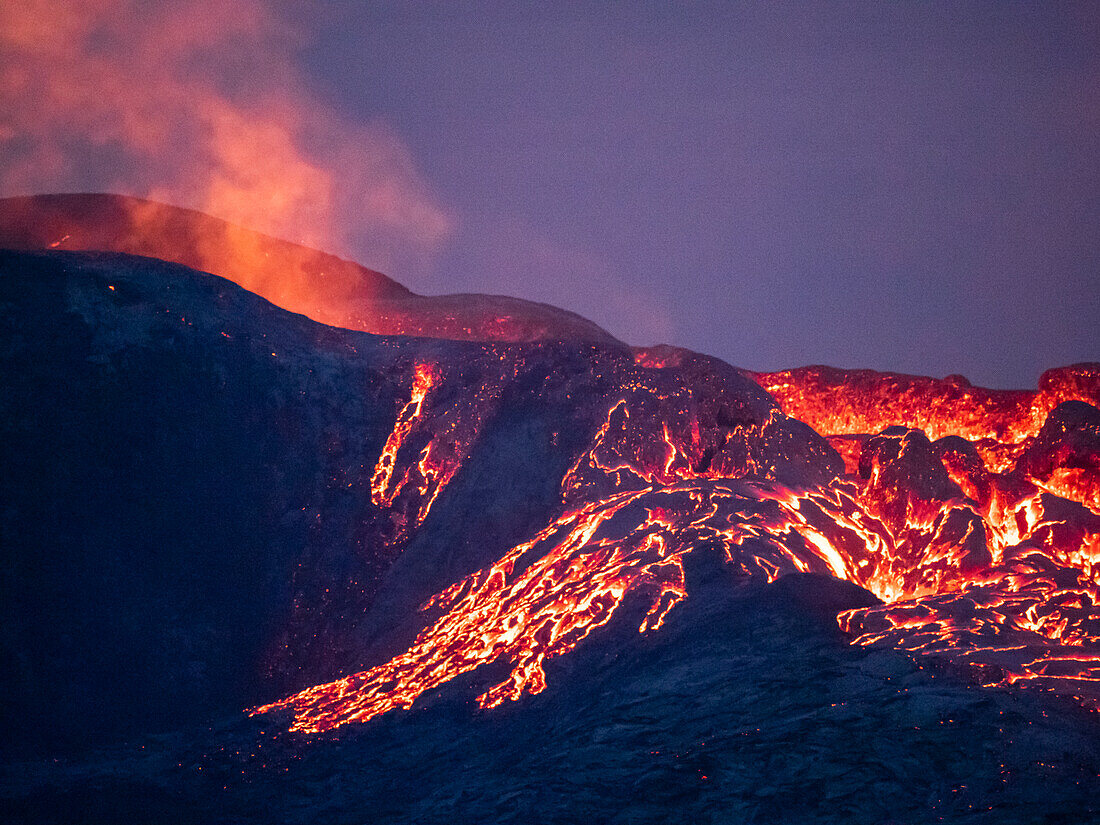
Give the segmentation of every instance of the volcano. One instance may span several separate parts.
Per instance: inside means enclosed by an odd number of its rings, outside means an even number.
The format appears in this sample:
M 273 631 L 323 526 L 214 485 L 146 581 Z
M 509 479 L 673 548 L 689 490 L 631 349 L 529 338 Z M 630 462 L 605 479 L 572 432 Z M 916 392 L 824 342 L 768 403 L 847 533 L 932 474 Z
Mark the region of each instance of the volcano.
M 0 791 L 9 822 L 1100 822 L 1100 363 L 1051 368 L 1034 391 L 986 390 L 965 381 L 816 366 L 759 374 L 677 347 L 632 348 L 572 313 L 507 297 L 419 296 L 372 270 L 185 210 L 116 196 L 72 195 L 0 200 L 1 426 L 4 750 Z
M 125 196 L 100 194 L 36 196 L 0 199 L 0 248 L 111 251 L 157 258 L 220 275 L 290 311 L 304 314 L 322 323 L 384 335 L 429 336 L 460 340 L 495 340 L 515 342 L 568 339 L 612 345 L 618 343 L 610 334 L 578 315 L 551 306 L 505 296 L 471 295 L 419 296 L 380 273 L 329 254 L 275 238 L 194 211 Z

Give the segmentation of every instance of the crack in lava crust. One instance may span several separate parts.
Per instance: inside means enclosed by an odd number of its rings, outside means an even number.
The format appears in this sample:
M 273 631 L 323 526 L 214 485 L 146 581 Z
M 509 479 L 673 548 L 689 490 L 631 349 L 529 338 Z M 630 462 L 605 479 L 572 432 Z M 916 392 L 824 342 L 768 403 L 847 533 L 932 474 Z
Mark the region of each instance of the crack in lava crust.
M 420 695 L 490 662 L 506 663 L 510 674 L 477 697 L 483 709 L 545 689 L 544 661 L 565 654 L 608 621 L 632 591 L 648 601 L 639 633 L 655 632 L 686 593 L 683 559 L 700 546 L 718 547 L 737 574 L 775 579 L 790 572 L 814 572 L 849 580 L 875 594 L 885 604 L 842 612 L 837 623 L 858 644 L 888 644 L 918 654 L 937 654 L 974 669 L 983 684 L 1052 687 L 1095 709 L 1100 707 L 1100 518 L 1080 504 L 1056 496 L 1030 472 L 1010 472 L 962 440 L 931 443 L 921 430 L 887 431 L 858 443 L 846 475 L 797 491 L 774 481 L 752 444 L 782 429 L 787 418 L 776 408 L 762 420 L 735 425 L 725 439 L 738 452 L 705 450 L 697 414 L 670 413 L 653 400 L 669 400 L 634 376 L 631 393 L 612 404 L 591 442 L 562 480 L 563 512 L 533 538 L 512 548 L 501 560 L 457 582 L 428 600 L 421 610 L 437 616 L 406 652 L 377 667 L 320 685 L 251 711 L 291 710 L 294 730 L 314 734 L 412 705 Z M 381 507 L 389 503 L 394 458 L 439 376 L 433 368 L 417 367 L 411 393 L 376 468 L 372 493 Z M 1020 439 L 1019 462 L 1043 437 L 1064 439 L 1069 423 L 1052 435 L 1031 420 L 1035 405 L 1026 405 L 1027 428 L 986 423 L 977 428 L 983 439 L 1003 429 L 1006 440 Z M 1096 474 L 1084 465 L 1085 488 L 1091 490 Z M 936 427 L 950 431 L 950 418 L 940 412 Z M 967 408 L 962 428 L 973 425 L 975 412 Z M 810 390 L 798 390 L 798 403 L 804 406 Z M 1024 408 L 1012 397 L 1013 416 Z

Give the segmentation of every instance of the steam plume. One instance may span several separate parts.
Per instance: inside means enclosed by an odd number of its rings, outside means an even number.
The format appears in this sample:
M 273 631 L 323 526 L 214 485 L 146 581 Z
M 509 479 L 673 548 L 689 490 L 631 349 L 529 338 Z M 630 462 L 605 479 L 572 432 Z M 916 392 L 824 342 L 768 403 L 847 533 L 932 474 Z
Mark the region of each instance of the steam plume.
M 266 233 L 357 257 L 379 267 L 414 267 L 428 259 L 450 233 L 453 220 L 425 187 L 404 144 L 381 123 L 352 124 L 310 93 L 291 60 L 303 39 L 259 0 L 189 1 L 153 4 L 131 0 L 92 0 L 78 3 L 25 0 L 0 7 L 0 195 L 52 191 L 110 190 L 194 208 Z

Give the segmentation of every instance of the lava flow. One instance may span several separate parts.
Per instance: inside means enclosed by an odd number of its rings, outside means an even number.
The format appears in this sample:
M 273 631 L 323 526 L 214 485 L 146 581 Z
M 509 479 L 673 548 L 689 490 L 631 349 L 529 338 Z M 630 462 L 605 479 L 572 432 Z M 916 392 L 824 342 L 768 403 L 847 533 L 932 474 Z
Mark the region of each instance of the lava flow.
M 560 514 L 530 539 L 429 599 L 421 608 L 428 624 L 406 651 L 382 665 L 304 690 L 252 712 L 291 710 L 294 730 L 315 733 L 412 705 L 423 694 L 491 662 L 507 668 L 505 679 L 484 686 L 477 700 L 484 709 L 546 688 L 545 661 L 564 654 L 611 620 L 630 593 L 647 609 L 638 632 L 655 633 L 687 592 L 683 559 L 699 547 L 719 547 L 737 575 L 773 579 L 789 573 L 818 573 L 852 581 L 876 595 L 884 604 L 843 612 L 837 622 L 856 644 L 889 644 L 919 654 L 943 656 L 974 671 L 983 684 L 1049 687 L 1100 708 L 1100 517 L 1093 510 L 1100 464 L 1100 365 L 1084 365 L 1046 374 L 1040 393 L 999 393 L 955 383 L 913 378 L 902 392 L 897 377 L 863 373 L 831 394 L 821 391 L 822 368 L 754 378 L 776 396 L 783 409 L 744 388 L 742 373 L 714 375 L 697 355 L 639 350 L 634 363 L 615 368 L 618 397 L 612 397 L 589 442 L 562 478 Z M 372 501 L 387 508 L 404 482 L 393 484 L 395 461 L 440 377 L 434 368 L 421 365 L 374 474 Z M 796 418 L 807 420 L 824 436 L 850 436 L 844 461 Z M 464 414 L 482 420 L 485 411 L 472 401 Z
M 408 481 L 413 467 L 407 468 L 401 479 L 394 484 L 392 480 L 398 454 L 414 424 L 421 418 L 425 397 L 438 379 L 434 368 L 428 364 L 416 364 L 410 399 L 399 414 L 393 430 L 387 440 L 371 478 L 371 500 L 377 506 L 387 508 Z M 421 495 L 426 495 L 429 476 L 425 463 L 429 457 L 430 446 L 425 448 L 418 467 L 425 486 L 420 488 Z M 434 499 L 434 494 L 418 512 L 416 521 L 420 523 L 430 507 L 430 501 Z
M 451 532 L 463 534 L 480 498 L 501 492 L 492 467 L 523 474 L 527 447 L 546 435 L 531 489 L 548 498 L 527 501 L 523 484 L 513 497 L 522 529 L 481 537 L 457 549 L 442 549 L 417 571 L 427 602 L 418 616 L 421 632 L 406 651 L 379 665 L 307 689 L 254 711 L 290 710 L 296 730 L 317 732 L 407 706 L 463 673 L 478 686 L 484 708 L 545 688 L 544 662 L 563 655 L 612 620 L 627 597 L 643 600 L 642 633 L 655 633 L 689 594 L 683 559 L 701 547 L 719 547 L 737 575 L 771 580 L 789 573 L 816 573 L 854 582 L 883 602 L 839 614 L 837 622 L 856 644 L 882 644 L 950 660 L 987 685 L 1042 686 L 1100 707 L 1100 364 L 1078 364 L 1045 372 L 1036 391 L 983 390 L 958 376 L 939 379 L 815 366 L 774 373 L 746 373 L 714 359 L 670 347 L 630 349 L 587 320 L 555 308 L 497 296 L 419 296 L 375 271 L 186 210 L 112 195 L 0 198 L 0 244 L 60 260 L 82 248 L 145 255 L 217 273 L 283 306 L 329 324 L 385 335 L 424 335 L 449 341 L 376 338 L 380 354 L 374 362 L 368 431 L 379 438 L 377 457 L 361 455 L 335 473 L 368 494 L 354 540 L 364 551 L 363 575 L 335 580 L 326 566 L 299 568 L 291 626 L 269 670 L 329 679 L 347 656 L 366 662 L 379 652 L 357 624 L 331 646 L 331 628 L 359 611 L 371 627 L 407 618 L 371 614 L 391 565 Z
M 1059 404 L 1072 399 L 1095 404 L 1100 396 L 1100 380 L 1094 365 L 1082 364 L 1049 370 L 1041 376 L 1038 391 L 1010 390 L 991 390 L 973 386 L 962 376 L 950 376 L 942 380 L 918 376 L 813 366 L 773 373 L 754 373 L 753 378 L 775 398 L 787 414 L 809 424 L 822 435 L 835 437 L 878 433 L 890 425 L 923 430 L 932 440 L 955 434 L 973 442 L 991 469 L 1002 471 L 1010 468 L 1022 451 L 1022 445 L 1037 434 L 1049 414 Z

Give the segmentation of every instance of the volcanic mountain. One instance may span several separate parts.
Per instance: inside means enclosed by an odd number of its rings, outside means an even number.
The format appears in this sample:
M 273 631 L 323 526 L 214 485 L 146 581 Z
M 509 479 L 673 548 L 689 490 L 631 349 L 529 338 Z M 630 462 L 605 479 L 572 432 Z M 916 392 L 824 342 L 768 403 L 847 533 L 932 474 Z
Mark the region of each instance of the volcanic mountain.
M 938 379 L 816 367 L 759 375 L 676 347 L 629 348 L 571 314 L 510 299 L 451 298 L 447 312 L 375 272 L 189 212 L 106 196 L 60 196 L 0 202 L 0 346 L 0 529 L 7 563 L 1 581 L 4 747 L 0 784 L 7 822 L 300 822 L 754 822 L 1095 821 L 1099 815 L 1100 519 L 1100 364 L 1051 369 L 1036 391 L 984 391 L 957 377 Z M 235 237 L 264 254 L 241 259 Z M 509 324 L 487 309 L 508 305 Z
M 329 254 L 255 232 L 199 212 L 136 198 L 107 194 L 67 194 L 0 199 L 0 248 L 112 251 L 157 258 L 220 275 L 290 311 L 304 314 L 322 323 L 385 335 L 415 335 L 461 340 L 495 340 L 513 342 L 566 339 L 613 345 L 618 341 L 596 325 L 575 314 L 558 308 L 506 296 L 470 295 L 420 296 L 380 273 Z

